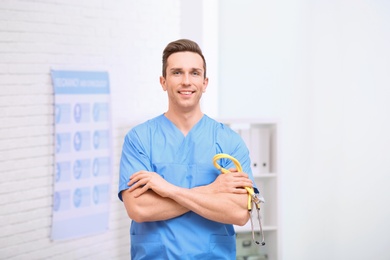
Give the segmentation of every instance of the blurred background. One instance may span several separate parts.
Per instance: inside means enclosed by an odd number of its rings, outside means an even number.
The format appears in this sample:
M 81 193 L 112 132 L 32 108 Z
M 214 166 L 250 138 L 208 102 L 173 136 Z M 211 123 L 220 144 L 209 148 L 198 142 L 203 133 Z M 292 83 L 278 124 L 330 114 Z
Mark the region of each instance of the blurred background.
M 288 260 L 337 259 L 390 259 L 387 243 L 390 239 L 390 210 L 387 206 L 390 199 L 390 71 L 390 2 L 385 0 L 296 0 L 292 1 L 226 0 L 222 1 L 156 0 L 0 0 L 0 259 L 129 259 L 129 220 L 121 202 L 117 199 L 118 165 L 124 135 L 132 124 L 163 113 L 167 107 L 167 99 L 159 84 L 162 51 L 168 42 L 181 38 L 189 38 L 199 42 L 207 61 L 210 83 L 202 102 L 204 112 L 213 117 L 276 119 L 279 123 L 280 259 Z M 112 183 L 109 230 L 102 234 L 64 241 L 50 241 L 54 172 L 54 99 L 50 69 L 107 70 L 110 77 L 114 155 L 115 161 Z

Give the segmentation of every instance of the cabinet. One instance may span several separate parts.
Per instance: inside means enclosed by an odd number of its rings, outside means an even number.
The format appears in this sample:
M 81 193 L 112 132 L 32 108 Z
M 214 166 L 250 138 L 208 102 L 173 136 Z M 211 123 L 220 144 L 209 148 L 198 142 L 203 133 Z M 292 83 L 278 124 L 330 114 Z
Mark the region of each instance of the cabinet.
M 278 165 L 278 125 L 276 121 L 270 121 L 254 119 L 219 119 L 219 121 L 229 126 L 241 136 L 249 149 L 252 166 L 252 172 L 257 186 L 265 200 L 261 205 L 261 213 L 263 230 L 265 238 L 265 246 L 256 245 L 252 240 L 251 225 L 249 220 L 245 226 L 235 226 L 237 237 L 237 259 L 259 259 L 276 260 L 281 258 L 280 251 L 280 232 L 279 209 L 279 187 L 280 177 Z M 257 240 L 261 239 L 260 234 L 260 228 L 257 219 L 257 212 L 254 211 L 252 216 Z

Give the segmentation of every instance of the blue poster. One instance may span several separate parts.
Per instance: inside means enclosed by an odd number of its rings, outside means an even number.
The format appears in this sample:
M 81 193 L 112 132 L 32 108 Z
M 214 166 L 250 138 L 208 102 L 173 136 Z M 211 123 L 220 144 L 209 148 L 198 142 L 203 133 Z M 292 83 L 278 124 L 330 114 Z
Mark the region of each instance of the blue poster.
M 113 160 L 112 153 L 111 122 L 109 77 L 107 72 L 85 71 L 74 71 L 52 70 L 51 73 L 55 98 L 54 114 L 55 122 L 55 164 L 53 202 L 53 216 L 51 236 L 52 240 L 59 240 L 75 238 L 100 233 L 108 230 L 110 193 Z

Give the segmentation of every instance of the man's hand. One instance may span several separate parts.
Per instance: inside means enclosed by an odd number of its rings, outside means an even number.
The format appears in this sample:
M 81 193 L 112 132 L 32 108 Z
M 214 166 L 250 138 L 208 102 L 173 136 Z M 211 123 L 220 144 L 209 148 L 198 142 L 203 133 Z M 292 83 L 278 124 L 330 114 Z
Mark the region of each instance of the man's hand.
M 150 172 L 142 170 L 134 174 L 130 177 L 130 181 L 127 186 L 131 186 L 128 191 L 130 192 L 134 191 L 133 195 L 136 198 L 140 196 L 148 190 L 150 189 L 162 197 L 168 197 L 169 192 L 171 191 L 174 186 L 161 177 L 160 175 L 154 172 Z
M 235 169 L 229 169 L 230 173 L 221 174 L 217 177 L 215 181 L 208 185 L 208 186 L 211 190 L 211 192 L 218 193 L 226 193 L 243 194 L 247 193 L 245 187 L 252 187 L 253 185 L 252 181 L 251 181 L 246 173 L 241 172 L 237 172 L 237 170 Z

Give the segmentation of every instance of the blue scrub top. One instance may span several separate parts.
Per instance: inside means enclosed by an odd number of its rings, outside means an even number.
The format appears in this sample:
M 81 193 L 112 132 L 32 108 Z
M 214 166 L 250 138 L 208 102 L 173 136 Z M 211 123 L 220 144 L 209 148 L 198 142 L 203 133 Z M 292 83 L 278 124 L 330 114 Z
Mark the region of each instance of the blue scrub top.
M 127 184 L 131 175 L 141 170 L 145 170 L 158 173 L 168 182 L 181 187 L 190 188 L 207 185 L 214 181 L 220 173 L 213 165 L 213 155 L 220 153 L 227 153 L 240 161 L 244 172 L 248 173 L 253 182 L 250 166 L 249 152 L 241 137 L 228 127 L 204 115 L 200 121 L 196 124 L 186 136 L 168 119 L 163 115 L 159 116 L 133 128 L 125 137 L 120 165 L 119 191 L 118 196 L 122 200 L 121 191 L 128 189 Z M 181 216 L 163 221 L 139 223 L 132 221 L 130 230 L 131 242 L 131 259 L 236 259 L 236 245 L 234 227 L 229 224 L 224 224 L 209 220 L 193 212 L 189 212 Z M 220 159 L 219 164 L 226 169 L 235 168 L 234 164 L 228 159 Z

